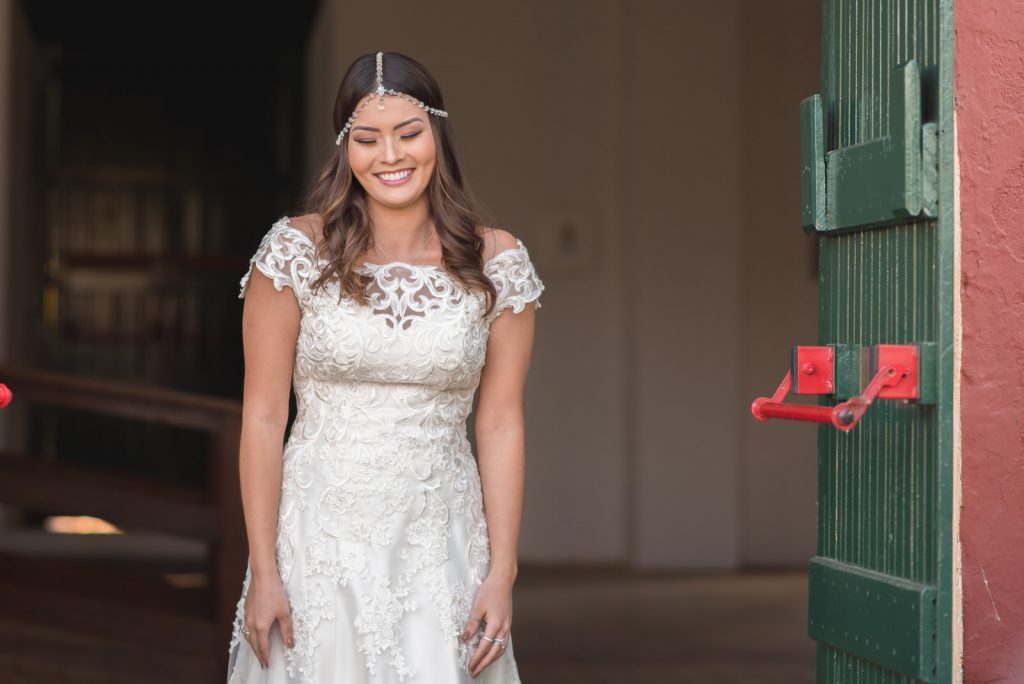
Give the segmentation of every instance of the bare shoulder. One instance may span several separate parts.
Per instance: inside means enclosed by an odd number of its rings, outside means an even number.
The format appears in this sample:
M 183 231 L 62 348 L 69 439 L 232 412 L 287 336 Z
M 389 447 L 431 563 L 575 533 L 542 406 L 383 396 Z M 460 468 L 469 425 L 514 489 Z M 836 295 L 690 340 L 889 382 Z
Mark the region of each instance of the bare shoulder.
M 503 251 L 517 246 L 518 242 L 518 238 L 508 231 L 500 228 L 482 227 L 481 234 L 484 239 L 484 243 L 483 254 L 485 263 L 497 254 Z
M 322 244 L 323 228 L 323 223 L 322 218 L 317 214 L 312 213 L 293 217 L 288 217 L 288 224 L 291 226 L 300 230 L 315 244 Z

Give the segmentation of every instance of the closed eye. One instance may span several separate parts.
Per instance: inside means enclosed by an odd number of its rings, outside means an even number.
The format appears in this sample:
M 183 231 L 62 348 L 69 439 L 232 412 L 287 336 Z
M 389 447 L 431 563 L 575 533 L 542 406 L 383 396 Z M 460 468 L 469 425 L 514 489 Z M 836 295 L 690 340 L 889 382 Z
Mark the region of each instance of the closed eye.
M 420 135 L 424 131 L 417 131 L 412 133 L 411 133 L 400 136 L 400 139 L 404 140 L 408 140 L 416 137 Z M 355 142 L 366 145 L 373 144 L 376 142 L 376 139 L 370 139 L 354 138 Z

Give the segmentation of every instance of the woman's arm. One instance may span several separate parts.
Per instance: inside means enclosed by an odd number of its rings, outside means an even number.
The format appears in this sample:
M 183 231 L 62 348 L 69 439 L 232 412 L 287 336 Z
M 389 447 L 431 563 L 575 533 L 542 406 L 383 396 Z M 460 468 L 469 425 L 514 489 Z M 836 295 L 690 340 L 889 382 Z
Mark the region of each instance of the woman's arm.
M 523 407 L 523 393 L 533 346 L 535 309 L 528 304 L 522 312 L 515 314 L 508 310 L 499 315 L 492 324 L 481 381 L 479 401 L 475 417 L 475 431 L 478 457 L 491 550 L 490 572 L 514 580 L 518 572 L 517 551 L 520 531 L 525 477 L 525 429 Z
M 288 417 L 290 387 L 299 322 L 301 313 L 294 293 L 289 289 L 276 290 L 271 279 L 253 267 L 245 298 L 242 317 L 243 344 L 245 368 L 239 462 L 241 491 L 253 581 L 246 609 L 246 627 L 252 631 L 249 641 L 264 667 L 269 666 L 269 630 L 275 620 L 280 620 L 283 639 L 289 647 L 294 644 L 288 608 L 276 561 L 276 535 L 281 491 L 283 439 Z
M 536 307 L 528 305 L 517 314 L 510 309 L 503 310 L 491 324 L 475 419 L 476 443 L 490 547 L 490 563 L 488 576 L 477 592 L 471 617 L 461 636 L 467 641 L 481 626 L 486 637 L 506 639 L 510 631 L 512 615 L 512 588 L 518 573 L 517 553 L 521 524 L 525 475 L 525 430 L 523 406 L 523 393 L 532 353 Z M 492 662 L 503 655 L 504 650 L 487 640 L 481 639 L 469 663 L 469 672 L 475 677 Z M 498 243 L 495 252 L 515 246 L 515 238 L 504 231 L 495 231 Z M 472 618 L 484 618 L 484 625 Z
M 242 317 L 244 361 L 245 369 L 239 463 L 242 495 L 253 576 L 271 576 L 277 573 L 275 554 L 276 529 L 280 499 L 283 439 L 288 417 L 290 388 L 300 312 L 296 299 L 289 290 L 276 291 L 269 278 L 254 267 L 246 296 Z

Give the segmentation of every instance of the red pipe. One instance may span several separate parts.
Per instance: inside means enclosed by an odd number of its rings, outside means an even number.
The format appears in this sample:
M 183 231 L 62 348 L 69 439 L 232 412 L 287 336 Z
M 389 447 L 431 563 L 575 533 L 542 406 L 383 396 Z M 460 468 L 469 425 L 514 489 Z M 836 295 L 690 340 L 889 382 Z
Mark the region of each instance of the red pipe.
M 778 403 L 769 401 L 762 397 L 754 401 L 752 408 L 753 415 L 760 420 L 766 420 L 770 418 L 781 418 L 805 421 L 827 423 L 831 424 L 833 420 L 833 407 L 826 406 Z

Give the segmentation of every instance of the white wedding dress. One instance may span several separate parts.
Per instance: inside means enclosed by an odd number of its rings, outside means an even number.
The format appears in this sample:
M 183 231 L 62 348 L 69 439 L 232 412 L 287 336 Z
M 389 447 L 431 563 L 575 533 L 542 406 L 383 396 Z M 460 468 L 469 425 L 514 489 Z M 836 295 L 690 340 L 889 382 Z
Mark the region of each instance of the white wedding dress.
M 505 653 L 473 679 L 466 668 L 480 635 L 464 644 L 457 637 L 468 620 L 477 589 L 488 573 L 490 551 L 478 468 L 467 437 L 466 422 L 484 363 L 491 322 L 507 307 L 518 313 L 544 290 L 522 241 L 490 258 L 483 267 L 499 293 L 494 312 L 483 319 L 484 293 L 466 289 L 439 266 L 396 262 L 362 265 L 361 271 L 371 276 L 369 306 L 345 296 L 340 303 L 336 281 L 314 294 L 309 287 L 323 265 L 309 237 L 282 217 L 264 236 L 240 285 L 243 299 L 253 265 L 273 280 L 275 288 L 291 287 L 301 310 L 292 381 L 298 410 L 283 451 L 283 470 L 276 542 L 276 561 L 291 606 L 295 646 L 285 648 L 276 622 L 271 633 L 270 668 L 263 669 L 241 632 L 252 567 L 246 569 L 229 649 L 228 684 L 388 684 L 399 682 L 414 684 L 520 683 L 510 639 Z

